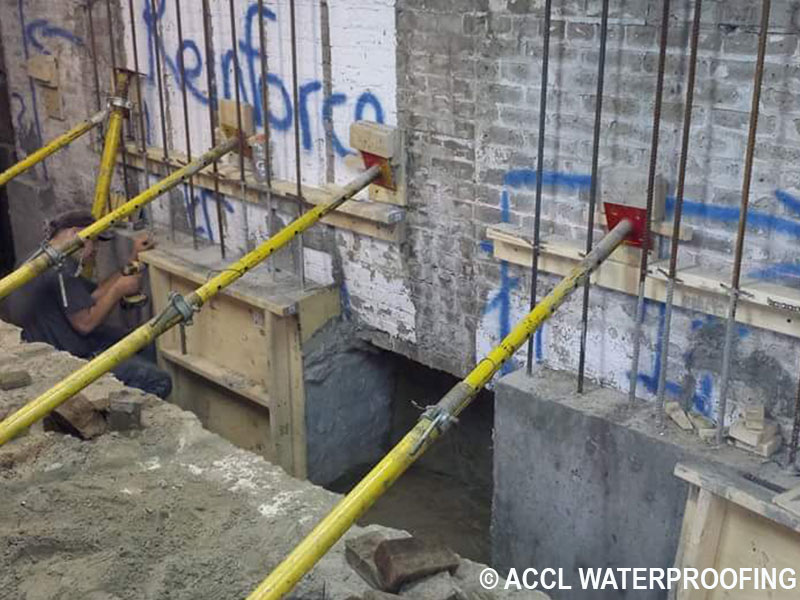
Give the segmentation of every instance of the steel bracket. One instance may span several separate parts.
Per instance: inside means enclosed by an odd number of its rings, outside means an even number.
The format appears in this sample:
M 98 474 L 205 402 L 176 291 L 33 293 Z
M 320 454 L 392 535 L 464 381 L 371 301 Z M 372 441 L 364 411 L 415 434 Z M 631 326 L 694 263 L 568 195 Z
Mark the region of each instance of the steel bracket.
M 184 297 L 184 296 L 176 292 L 170 292 L 168 299 L 169 303 L 177 312 L 181 316 L 183 325 L 192 325 L 192 318 L 197 309 L 188 303 Z

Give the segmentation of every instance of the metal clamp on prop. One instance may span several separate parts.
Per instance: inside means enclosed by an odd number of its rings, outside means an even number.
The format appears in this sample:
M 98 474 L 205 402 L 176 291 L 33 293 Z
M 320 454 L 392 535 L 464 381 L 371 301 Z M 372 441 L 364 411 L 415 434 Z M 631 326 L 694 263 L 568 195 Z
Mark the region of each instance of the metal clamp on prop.
M 419 419 L 426 419 L 430 420 L 430 424 L 419 438 L 412 449 L 410 454 L 415 455 L 420 449 L 435 429 L 440 435 L 447 430 L 459 420 L 437 404 L 427 407 Z
M 132 109 L 133 104 L 130 100 L 117 96 L 110 96 L 107 100 L 108 106 L 114 108 L 122 109 L 128 112 Z
M 47 242 L 43 242 L 40 247 L 41 251 L 49 258 L 52 264 L 56 269 L 60 269 L 63 265 L 67 257 L 65 253 L 55 248 Z
M 168 299 L 170 306 L 174 308 L 180 315 L 184 324 L 188 325 L 192 325 L 192 318 L 196 309 L 186 301 L 183 295 L 173 291 L 169 294 Z

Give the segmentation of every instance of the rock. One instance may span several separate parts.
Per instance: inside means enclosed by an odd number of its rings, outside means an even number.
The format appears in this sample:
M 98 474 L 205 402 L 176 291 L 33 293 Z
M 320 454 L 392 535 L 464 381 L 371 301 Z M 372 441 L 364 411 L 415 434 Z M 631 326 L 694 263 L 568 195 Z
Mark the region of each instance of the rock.
M 95 409 L 87 398 L 82 394 L 77 394 L 54 410 L 51 414 L 49 420 L 57 430 L 85 439 L 93 439 L 105 433 L 108 428 L 106 421 L 101 412 Z
M 32 379 L 28 371 L 22 370 L 18 370 L 14 371 L 8 371 L 0 372 L 0 389 L 6 391 L 28 386 L 32 383 Z
M 466 596 L 453 579 L 449 572 L 443 571 L 432 576 L 412 582 L 402 587 L 400 595 L 407 598 L 410 597 L 421 598 L 425 600 L 466 600 Z
M 345 557 L 349 565 L 372 587 L 377 589 L 381 588 L 380 577 L 374 558 L 375 552 L 380 543 L 387 539 L 386 534 L 379 532 L 371 532 L 363 535 L 345 540 Z
M 459 563 L 458 557 L 448 548 L 444 546 L 425 542 L 415 537 L 384 540 L 378 546 L 375 552 L 375 560 L 380 576 L 381 588 L 386 591 L 396 591 L 404 584 L 443 571 L 454 571 Z
M 676 424 L 682 429 L 686 431 L 690 431 L 693 430 L 693 426 L 686 413 L 678 402 L 667 402 L 665 405 L 665 411 Z
M 128 431 L 142 428 L 141 418 L 142 404 L 142 399 L 127 391 L 122 392 L 112 393 L 109 397 L 109 405 L 107 411 L 106 418 L 109 429 L 113 431 Z

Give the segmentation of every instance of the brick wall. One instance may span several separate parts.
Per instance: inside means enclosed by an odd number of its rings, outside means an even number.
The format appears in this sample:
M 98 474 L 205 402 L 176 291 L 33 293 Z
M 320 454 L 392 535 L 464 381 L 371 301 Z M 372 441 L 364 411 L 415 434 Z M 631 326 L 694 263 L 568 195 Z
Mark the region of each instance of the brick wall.
M 543 1 L 472 0 L 465 2 L 408 0 L 398 3 L 398 119 L 408 138 L 411 213 L 408 264 L 417 312 L 417 359 L 437 367 L 461 374 L 527 309 L 529 280 L 527 269 L 498 263 L 486 246 L 485 227 L 504 221 L 532 229 L 534 187 L 505 185 L 512 170 L 535 169 L 542 52 Z M 681 248 L 681 264 L 700 263 L 730 273 L 743 170 L 760 10 L 759 2 L 705 1 L 686 193 L 691 204 L 684 221 L 695 228 L 695 239 Z M 751 203 L 760 216 L 748 230 L 744 274 L 772 268 L 771 280 L 792 286 L 798 235 L 790 221 L 799 217 L 793 198 L 800 192 L 800 174 L 793 166 L 800 151 L 797 2 L 773 2 Z M 566 185 L 544 187 L 542 239 L 584 240 L 589 189 L 570 182 L 569 176 L 590 174 L 599 35 L 600 0 L 554 0 L 544 162 L 546 170 L 563 174 Z M 612 2 L 600 159 L 601 168 L 632 167 L 646 171 L 649 161 L 661 13 L 660 1 Z M 675 318 L 670 356 L 670 390 L 711 414 L 718 392 L 723 322 L 699 312 L 679 310 Z M 789 414 L 798 357 L 796 340 L 766 331 L 742 328 L 735 358 L 734 397 L 764 399 L 779 413 Z M 616 388 L 627 389 L 634 298 L 596 289 L 591 300 L 588 368 L 590 376 Z M 658 169 L 674 194 L 685 95 L 688 42 L 693 2 L 673 1 Z M 557 368 L 577 368 L 580 302 L 574 298 L 546 328 L 537 346 L 543 362 Z M 655 372 L 662 306 L 652 303 L 647 308 L 639 390 L 647 397 Z M 546 275 L 540 285 L 540 295 L 556 280 Z M 769 384 L 758 374 L 769 372 Z

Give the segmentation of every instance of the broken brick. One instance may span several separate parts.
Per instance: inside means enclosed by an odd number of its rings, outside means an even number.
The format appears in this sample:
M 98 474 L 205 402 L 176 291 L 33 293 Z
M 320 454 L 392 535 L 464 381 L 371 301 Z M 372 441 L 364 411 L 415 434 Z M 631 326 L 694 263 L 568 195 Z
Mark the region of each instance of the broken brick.
M 370 532 L 363 535 L 345 540 L 345 557 L 347 562 L 353 569 L 360 576 L 373 588 L 380 588 L 380 576 L 374 558 L 375 552 L 379 544 L 387 539 L 385 534 L 378 532 Z
M 54 428 L 82 439 L 93 439 L 105 433 L 108 428 L 106 421 L 101 412 L 95 409 L 90 401 L 82 394 L 77 394 L 54 410 L 50 416 L 50 421 Z
M 381 580 L 381 589 L 388 591 L 396 591 L 404 584 L 443 571 L 454 571 L 458 565 L 458 557 L 448 548 L 442 545 L 426 542 L 414 537 L 385 540 L 379 544 L 375 552 L 375 560 Z

